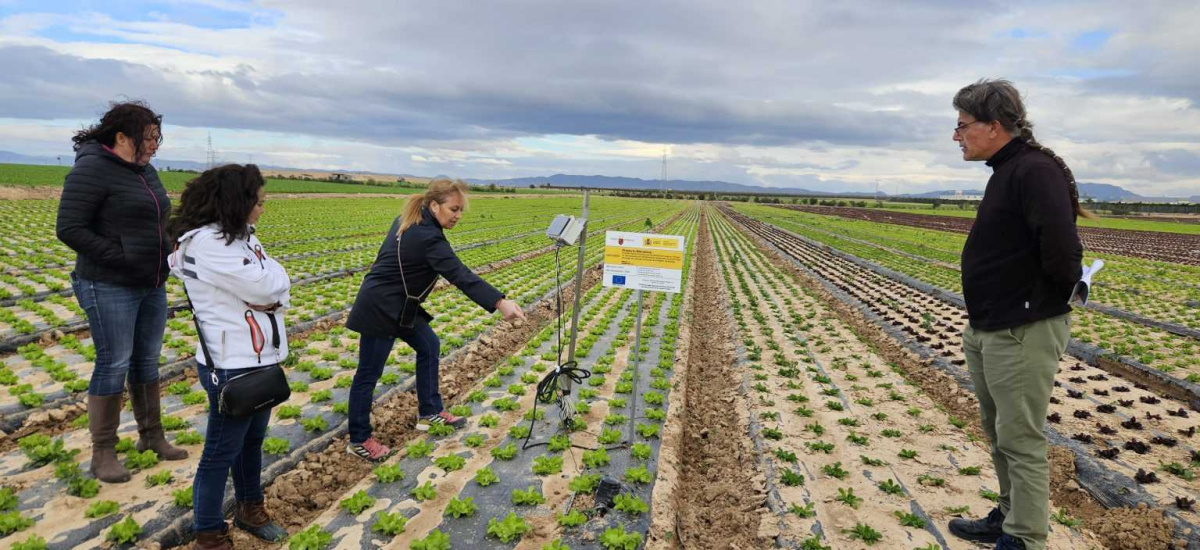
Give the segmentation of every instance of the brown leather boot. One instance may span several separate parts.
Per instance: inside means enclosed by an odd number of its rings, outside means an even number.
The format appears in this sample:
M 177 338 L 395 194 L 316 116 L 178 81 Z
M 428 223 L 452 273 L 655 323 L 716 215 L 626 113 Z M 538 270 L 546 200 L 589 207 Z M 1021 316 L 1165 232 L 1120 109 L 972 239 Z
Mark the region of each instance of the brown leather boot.
M 213 531 L 200 531 L 196 532 L 196 538 L 194 548 L 198 550 L 233 550 L 233 545 L 232 540 L 228 533 L 228 525 L 226 524 L 222 529 Z
M 265 541 L 274 542 L 283 541 L 288 535 L 287 531 L 272 521 L 268 514 L 263 501 L 238 501 L 237 506 L 237 511 L 234 518 L 234 524 L 241 529 Z
M 139 452 L 149 449 L 154 451 L 161 460 L 182 460 L 188 458 L 188 452 L 183 449 L 170 445 L 165 438 L 161 420 L 161 409 L 159 387 L 159 381 L 142 384 L 130 384 L 130 392 L 133 411 L 138 425 L 139 439 L 137 446 Z
M 123 404 L 123 394 L 104 396 L 95 396 L 88 394 L 88 420 L 93 446 L 90 470 L 93 476 L 106 483 L 123 483 L 130 480 L 130 474 L 118 458 L 115 447 L 119 440 L 117 429 L 120 424 L 120 415 Z

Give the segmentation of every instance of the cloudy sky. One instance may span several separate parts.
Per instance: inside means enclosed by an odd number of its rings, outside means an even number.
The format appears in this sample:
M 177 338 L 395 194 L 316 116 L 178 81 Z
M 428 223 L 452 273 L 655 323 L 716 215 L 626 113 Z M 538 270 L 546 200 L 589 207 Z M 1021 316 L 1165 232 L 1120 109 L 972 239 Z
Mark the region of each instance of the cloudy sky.
M 642 1 L 584 0 L 452 1 L 178 0 L 168 1 L 0 0 L 0 149 L 35 155 L 67 154 L 71 132 L 102 114 L 108 101 L 123 97 L 144 99 L 166 117 L 162 158 L 204 161 L 208 134 L 223 161 L 495 179 L 565 173 L 659 178 L 664 150 L 668 179 L 705 179 L 807 189 L 909 192 L 982 186 L 989 170 L 977 163 L 964 163 L 951 137 L 956 115 L 949 103 L 956 89 L 981 77 L 1009 77 L 1023 91 L 1040 141 L 1063 154 L 1081 181 L 1117 184 L 1144 195 L 1200 195 L 1200 2 L 1190 1 L 957 2 L 951 1 Z

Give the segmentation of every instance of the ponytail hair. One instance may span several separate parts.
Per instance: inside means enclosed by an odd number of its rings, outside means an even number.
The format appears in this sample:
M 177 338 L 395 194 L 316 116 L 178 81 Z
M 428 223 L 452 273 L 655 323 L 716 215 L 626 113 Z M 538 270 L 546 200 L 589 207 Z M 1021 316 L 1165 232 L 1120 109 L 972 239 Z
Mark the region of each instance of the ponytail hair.
M 982 79 L 961 89 L 954 97 L 953 105 L 956 109 L 970 115 L 980 122 L 999 122 L 1009 134 L 1026 142 L 1030 147 L 1047 155 L 1059 166 L 1067 180 L 1070 197 L 1075 214 L 1090 219 L 1094 219 L 1098 216 L 1080 206 L 1078 187 L 1073 173 L 1062 158 L 1049 148 L 1039 143 L 1035 138 L 1033 132 L 1033 123 L 1027 119 L 1026 110 L 1019 92 L 1010 81 L 1002 79 L 992 80 Z
M 410 227 L 421 220 L 423 209 L 433 202 L 440 204 L 446 203 L 451 195 L 457 193 L 462 197 L 465 209 L 467 199 L 468 185 L 460 180 L 437 179 L 430 182 L 425 193 L 411 195 L 406 201 L 404 206 L 400 225 L 398 233 L 402 233 Z

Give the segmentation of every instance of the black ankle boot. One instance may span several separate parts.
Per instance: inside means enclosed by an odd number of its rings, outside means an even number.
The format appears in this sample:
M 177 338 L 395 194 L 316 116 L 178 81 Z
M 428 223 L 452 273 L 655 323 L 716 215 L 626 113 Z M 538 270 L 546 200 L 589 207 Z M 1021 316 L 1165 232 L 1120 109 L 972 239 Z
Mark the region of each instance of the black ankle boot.
M 1005 517 L 998 508 L 994 508 L 985 518 L 973 520 L 961 519 L 954 519 L 949 522 L 949 529 L 951 533 L 960 538 L 972 541 L 988 543 L 997 542 L 1003 534 L 1002 527 Z

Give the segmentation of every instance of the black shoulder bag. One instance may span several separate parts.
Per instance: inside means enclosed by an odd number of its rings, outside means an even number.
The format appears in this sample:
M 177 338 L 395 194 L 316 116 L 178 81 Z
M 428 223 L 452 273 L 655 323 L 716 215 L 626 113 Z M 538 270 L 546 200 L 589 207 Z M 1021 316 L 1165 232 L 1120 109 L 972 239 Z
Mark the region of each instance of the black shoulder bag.
M 230 378 L 218 391 L 218 411 L 223 415 L 234 418 L 249 416 L 287 401 L 291 392 L 286 376 L 280 364 L 276 363 L 272 365 Z M 186 288 L 186 281 L 183 281 L 185 296 L 191 309 L 201 348 L 207 366 L 214 369 L 214 386 L 216 382 L 215 373 L 216 366 L 208 349 L 196 312 Z
M 399 326 L 406 328 L 412 328 L 423 301 L 433 289 L 437 282 L 437 275 L 426 290 L 420 296 L 413 296 L 409 293 L 404 274 L 404 270 L 401 258 L 401 252 L 400 243 L 402 236 L 402 232 L 398 232 L 397 237 L 397 260 L 400 267 L 400 273 L 406 298 L 401 310 L 398 322 Z

